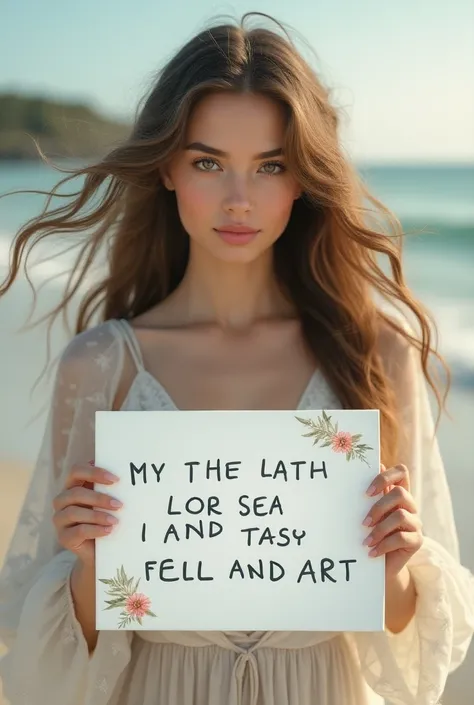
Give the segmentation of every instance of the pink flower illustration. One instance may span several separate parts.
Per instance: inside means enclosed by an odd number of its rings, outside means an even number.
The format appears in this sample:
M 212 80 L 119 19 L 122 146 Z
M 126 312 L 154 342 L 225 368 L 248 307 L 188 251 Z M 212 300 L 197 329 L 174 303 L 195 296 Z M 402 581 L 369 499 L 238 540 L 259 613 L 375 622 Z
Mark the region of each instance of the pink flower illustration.
M 341 431 L 333 435 L 331 440 L 332 450 L 338 453 L 349 453 L 352 449 L 353 442 L 351 434 L 349 432 Z
M 141 593 L 135 593 L 126 599 L 126 611 L 134 617 L 140 618 L 146 615 L 151 605 L 151 601 L 148 597 Z
M 338 431 L 338 423 L 331 421 L 331 417 L 323 410 L 322 415 L 315 420 L 306 418 L 294 417 L 307 428 L 307 432 L 302 434 L 304 437 L 313 438 L 313 446 L 322 443 L 322 448 L 326 448 L 331 447 L 332 451 L 341 454 L 346 454 L 346 461 L 361 461 L 369 466 L 366 456 L 367 452 L 374 449 L 365 443 L 361 442 L 362 436 L 360 433 L 352 435 L 346 431 Z

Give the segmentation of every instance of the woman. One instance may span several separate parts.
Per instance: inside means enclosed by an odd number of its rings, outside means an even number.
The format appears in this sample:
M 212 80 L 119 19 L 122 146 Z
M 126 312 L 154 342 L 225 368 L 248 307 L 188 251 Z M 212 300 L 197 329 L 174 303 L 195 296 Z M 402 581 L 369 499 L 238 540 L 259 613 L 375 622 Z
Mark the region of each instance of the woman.
M 37 468 L 1 578 L 1 632 L 11 649 L 1 666 L 7 695 L 13 704 L 88 705 L 360 705 L 385 698 L 392 703 L 426 705 L 438 702 L 449 671 L 461 664 L 474 627 L 473 577 L 461 566 L 448 489 L 433 429 L 425 387 L 431 343 L 429 321 L 404 284 L 398 239 L 369 224 L 362 198 L 367 197 L 400 235 L 399 222 L 365 190 L 342 152 L 338 135 L 339 117 L 320 81 L 288 40 L 269 30 L 217 26 L 193 38 L 166 66 L 139 113 L 130 139 L 98 163 L 71 173 L 85 175 L 84 187 L 71 203 L 30 223 L 17 235 L 11 272 L 2 290 L 4 294 L 14 281 L 23 255 L 35 238 L 58 231 L 89 229 L 59 313 L 88 274 L 104 244 L 109 248 L 109 267 L 105 279 L 91 282 L 78 312 L 77 334 L 60 359 L 48 427 Z M 291 409 L 300 408 L 379 408 L 381 415 L 383 468 L 374 480 L 368 551 L 386 557 L 386 632 L 377 634 L 162 632 L 96 632 L 94 607 L 94 542 L 112 530 L 120 514 L 91 483 L 115 481 L 92 463 L 94 412 L 101 409 Z M 373 300 L 378 292 L 414 315 L 420 334 L 380 310 Z M 389 277 L 378 267 L 378 252 L 388 256 L 392 273 Z M 103 322 L 90 327 L 97 310 Z

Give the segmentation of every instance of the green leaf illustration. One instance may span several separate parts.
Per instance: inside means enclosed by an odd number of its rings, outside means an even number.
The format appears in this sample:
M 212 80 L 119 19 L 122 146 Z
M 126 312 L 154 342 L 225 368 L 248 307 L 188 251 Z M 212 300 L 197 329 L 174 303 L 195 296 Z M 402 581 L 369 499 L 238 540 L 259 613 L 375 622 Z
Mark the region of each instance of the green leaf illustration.
M 122 564 L 117 571 L 115 578 L 99 578 L 99 581 L 108 586 L 106 594 L 113 599 L 105 600 L 106 607 L 103 608 L 104 611 L 120 608 L 122 610 L 119 615 L 118 626 L 119 629 L 127 627 L 135 621 L 141 626 L 143 616 L 146 615 L 157 618 L 157 616 L 150 608 L 151 603 L 148 597 L 137 592 L 141 580 L 132 577 L 128 578 Z
M 333 423 L 330 416 L 323 409 L 321 415 L 316 421 L 296 416 L 294 418 L 310 430 L 302 434 L 303 437 L 313 438 L 313 446 L 321 444 L 320 448 L 325 448 L 332 447 L 335 453 L 344 453 L 348 462 L 356 459 L 361 461 L 370 466 L 365 455 L 369 451 L 374 449 L 365 443 L 359 443 L 363 434 L 352 434 L 339 430 L 339 422 Z

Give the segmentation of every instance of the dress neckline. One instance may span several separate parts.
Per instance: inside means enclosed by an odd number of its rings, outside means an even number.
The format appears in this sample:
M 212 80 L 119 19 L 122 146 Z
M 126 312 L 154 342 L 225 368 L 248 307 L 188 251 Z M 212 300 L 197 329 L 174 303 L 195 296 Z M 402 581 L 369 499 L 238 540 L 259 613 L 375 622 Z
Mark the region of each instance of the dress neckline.
M 149 384 L 153 388 L 159 399 L 161 408 L 176 411 L 181 410 L 160 380 L 146 369 L 144 365 L 140 346 L 134 328 L 127 319 L 120 319 L 119 323 L 126 328 L 129 337 L 129 341 L 133 346 L 133 356 L 137 366 L 137 372 L 133 379 L 126 396 L 120 408 L 125 409 L 134 393 L 144 378 Z M 316 368 L 310 377 L 307 384 L 300 397 L 295 410 L 302 410 L 312 396 L 313 390 L 321 385 L 323 379 L 320 369 Z
M 126 408 L 133 395 L 136 391 L 143 379 L 147 379 L 147 386 L 152 387 L 157 394 L 160 400 L 160 405 L 161 409 L 167 409 L 173 411 L 179 411 L 183 409 L 178 407 L 162 383 L 153 375 L 144 368 L 138 370 L 130 386 L 127 394 L 121 407 L 122 410 Z M 306 408 L 305 405 L 311 396 L 313 390 L 320 379 L 320 374 L 318 370 L 315 370 L 300 398 L 295 410 L 298 411 Z M 260 409 L 265 412 L 268 409 Z

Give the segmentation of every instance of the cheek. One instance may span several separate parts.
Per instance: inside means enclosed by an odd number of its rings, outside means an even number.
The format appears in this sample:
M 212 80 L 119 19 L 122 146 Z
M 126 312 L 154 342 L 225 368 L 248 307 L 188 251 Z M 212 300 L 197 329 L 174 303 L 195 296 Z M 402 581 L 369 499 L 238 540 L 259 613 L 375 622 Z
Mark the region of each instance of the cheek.
M 192 222 L 194 229 L 198 223 L 207 219 L 215 213 L 217 196 L 216 192 L 216 188 L 211 185 L 211 180 L 209 179 L 207 184 L 203 179 L 197 179 L 189 178 L 187 179 L 181 179 L 176 185 L 176 195 L 179 213 L 185 227 L 189 226 Z
M 265 214 L 265 218 L 274 221 L 276 227 L 281 227 L 282 223 L 285 226 L 291 214 L 297 191 L 294 185 L 283 181 L 276 184 L 271 184 L 271 188 L 266 189 L 262 196 L 260 204 L 262 212 Z

